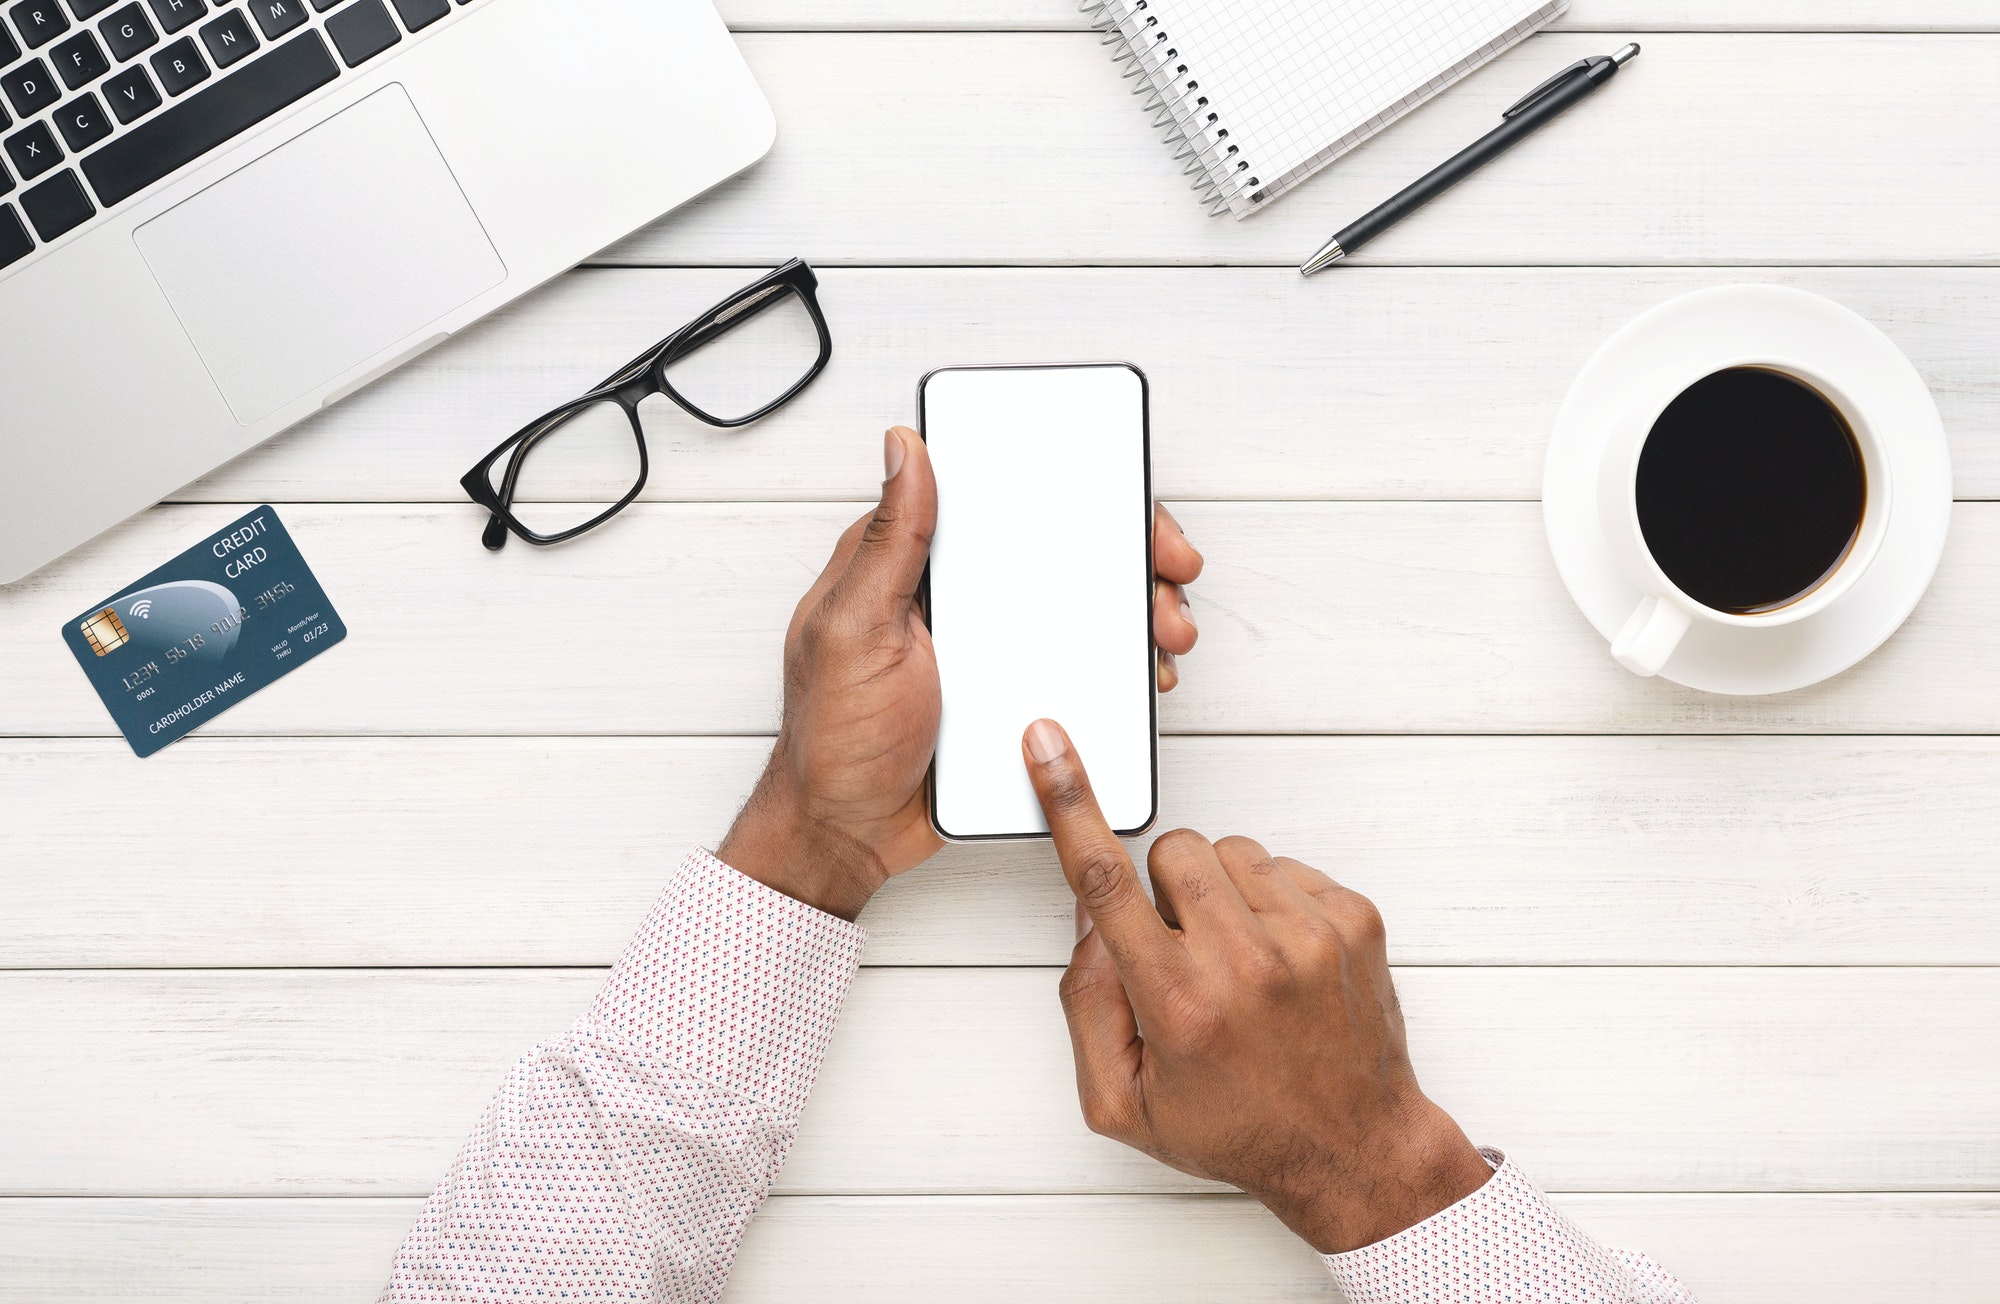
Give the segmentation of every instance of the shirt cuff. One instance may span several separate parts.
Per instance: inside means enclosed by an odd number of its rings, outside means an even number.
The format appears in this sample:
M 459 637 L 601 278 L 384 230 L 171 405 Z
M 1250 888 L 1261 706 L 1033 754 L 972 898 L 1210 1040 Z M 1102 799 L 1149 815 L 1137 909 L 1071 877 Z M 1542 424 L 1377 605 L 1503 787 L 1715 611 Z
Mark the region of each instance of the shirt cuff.
M 1584 1302 L 1625 1298 L 1628 1273 L 1615 1257 L 1581 1232 L 1498 1150 L 1480 1149 L 1496 1172 L 1482 1188 L 1436 1215 L 1388 1239 L 1351 1252 L 1325 1256 L 1329 1270 L 1351 1304 L 1509 1304 L 1514 1301 Z
M 696 848 L 682 861 L 590 1008 L 588 1020 L 704 1081 L 745 1094 L 788 1116 L 803 1108 L 867 936 L 858 925 L 833 917 L 748 878 L 705 851 Z

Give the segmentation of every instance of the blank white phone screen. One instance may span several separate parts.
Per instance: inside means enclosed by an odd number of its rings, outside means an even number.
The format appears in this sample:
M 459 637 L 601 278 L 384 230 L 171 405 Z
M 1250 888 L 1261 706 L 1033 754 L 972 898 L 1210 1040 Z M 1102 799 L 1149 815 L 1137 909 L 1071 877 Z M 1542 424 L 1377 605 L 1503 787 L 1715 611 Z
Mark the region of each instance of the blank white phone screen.
M 1145 383 L 1133 367 L 1103 366 L 944 369 L 930 374 L 921 394 L 922 421 L 939 488 L 939 517 L 930 560 L 930 616 L 944 702 L 934 770 L 934 816 L 941 833 L 954 838 L 1028 836 L 1048 831 L 1022 762 L 1021 740 L 1026 726 L 1044 716 L 1064 725 L 1088 768 L 1099 803 L 1113 830 L 1139 831 L 1151 823 L 1155 802 L 1149 491 Z

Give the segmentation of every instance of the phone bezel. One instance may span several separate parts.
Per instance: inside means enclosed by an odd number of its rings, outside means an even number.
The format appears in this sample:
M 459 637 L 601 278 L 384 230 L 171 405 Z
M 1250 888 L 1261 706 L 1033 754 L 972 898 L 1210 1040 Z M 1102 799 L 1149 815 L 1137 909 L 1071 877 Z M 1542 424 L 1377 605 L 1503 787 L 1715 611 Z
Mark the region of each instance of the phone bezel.
M 928 443 L 926 394 L 931 378 L 946 372 L 1123 368 L 1133 373 L 1140 382 L 1141 405 L 1143 518 L 1145 522 L 1144 562 L 1146 638 L 1153 655 L 1148 659 L 1148 707 L 1149 811 L 1144 822 L 1133 828 L 1112 830 L 1119 838 L 1141 837 L 1157 823 L 1159 806 L 1158 648 L 1153 634 L 1152 617 L 1155 578 L 1154 537 L 1157 507 L 1153 496 L 1150 436 L 1150 384 L 1145 372 L 1134 363 L 1120 361 L 971 364 L 937 367 L 923 375 L 917 387 L 918 434 Z M 937 818 L 937 767 L 934 745 L 933 758 L 925 779 L 927 817 L 934 832 L 948 843 L 964 844 L 1048 840 L 1051 833 L 1029 831 L 989 834 L 955 834 L 945 829 Z M 919 585 L 919 603 L 927 629 L 931 620 L 931 573 L 927 562 Z

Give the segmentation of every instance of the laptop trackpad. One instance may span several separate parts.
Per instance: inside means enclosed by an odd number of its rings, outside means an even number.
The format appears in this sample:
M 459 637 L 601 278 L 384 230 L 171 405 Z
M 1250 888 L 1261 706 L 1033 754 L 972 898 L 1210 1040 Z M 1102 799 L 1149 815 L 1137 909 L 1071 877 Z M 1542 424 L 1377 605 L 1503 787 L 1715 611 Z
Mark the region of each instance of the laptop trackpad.
M 138 246 L 241 424 L 251 424 L 385 350 L 506 279 L 505 268 L 403 87 L 392 84 L 137 229 Z

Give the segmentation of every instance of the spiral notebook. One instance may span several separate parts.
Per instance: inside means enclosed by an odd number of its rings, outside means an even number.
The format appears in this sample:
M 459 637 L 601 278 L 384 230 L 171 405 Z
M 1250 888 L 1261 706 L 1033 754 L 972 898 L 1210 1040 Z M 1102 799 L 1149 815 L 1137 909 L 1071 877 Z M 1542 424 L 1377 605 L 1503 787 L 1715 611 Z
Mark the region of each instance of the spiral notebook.
M 1570 0 L 1079 0 L 1140 91 L 1195 181 L 1195 189 L 1212 213 L 1250 214 L 1563 13 Z

